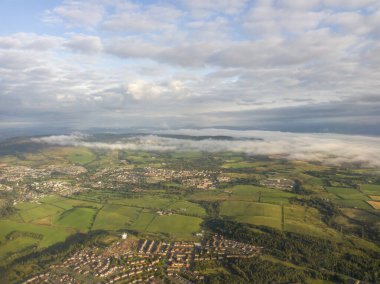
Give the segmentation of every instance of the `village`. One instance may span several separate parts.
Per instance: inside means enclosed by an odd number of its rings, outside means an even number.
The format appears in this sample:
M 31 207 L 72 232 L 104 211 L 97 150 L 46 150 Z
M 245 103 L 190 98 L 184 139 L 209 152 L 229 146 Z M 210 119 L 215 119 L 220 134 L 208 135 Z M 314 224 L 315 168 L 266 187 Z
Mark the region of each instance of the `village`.
M 223 176 L 218 176 L 218 173 L 210 171 L 194 171 L 184 170 L 176 171 L 167 169 L 148 167 L 133 169 L 127 167 L 107 168 L 102 169 L 96 172 L 87 178 L 87 169 L 81 166 L 75 165 L 49 165 L 48 167 L 36 168 L 32 168 L 24 166 L 10 166 L 3 164 L 0 168 L 0 191 L 14 193 L 14 197 L 13 202 L 16 204 L 23 201 L 36 201 L 52 193 L 64 196 L 68 196 L 91 189 L 115 189 L 126 184 L 133 185 L 149 184 L 162 182 L 179 181 L 186 187 L 208 190 L 215 187 L 215 183 L 219 181 L 227 182 L 230 178 Z
M 229 183 L 232 179 L 222 171 L 202 170 L 177 170 L 157 167 L 150 167 L 134 168 L 127 165 L 116 167 L 105 167 L 90 174 L 85 167 L 73 164 L 69 165 L 50 165 L 46 167 L 36 168 L 32 168 L 24 166 L 10 166 L 2 164 L 0 168 L 0 191 L 12 193 L 13 203 L 15 204 L 25 201 L 29 201 L 38 202 L 38 200 L 50 194 L 57 194 L 61 196 L 68 196 L 94 189 L 116 190 L 129 188 L 131 192 L 138 193 L 144 191 L 145 185 L 172 183 L 177 184 L 185 188 L 203 190 L 215 189 L 223 183 Z M 259 182 L 261 186 L 269 188 L 274 188 L 282 190 L 292 190 L 294 185 L 294 181 L 284 178 L 268 178 Z
M 78 251 L 66 259 L 63 263 L 51 265 L 48 270 L 25 281 L 24 284 L 43 283 L 82 283 L 84 278 L 91 279 L 92 283 L 101 283 L 105 284 L 122 283 L 162 283 L 163 278 L 171 279 L 175 283 L 193 283 L 203 279 L 203 275 L 194 269 L 194 263 L 202 261 L 215 261 L 230 258 L 250 258 L 260 254 L 262 247 L 242 243 L 226 239 L 218 234 L 202 238 L 200 242 L 182 241 L 167 242 L 158 240 L 128 238 L 128 234 L 123 233 L 120 240 L 105 249 L 96 247 L 88 248 Z M 187 279 L 185 275 L 191 275 L 192 281 Z M 198 234 L 203 236 L 204 232 Z
M 33 189 L 38 192 L 54 193 L 63 196 L 69 196 L 75 193 L 81 192 L 87 189 L 85 189 L 78 186 L 74 186 L 69 183 L 69 182 L 64 181 L 48 180 L 50 181 L 34 182 L 30 184 L 30 188 Z
M 77 185 L 78 181 L 78 176 L 87 172 L 86 168 L 81 166 L 71 165 L 64 166 L 60 165 L 51 165 L 41 168 L 32 168 L 24 166 L 8 166 L 4 164 L 0 167 L 0 191 L 8 192 L 12 192 L 14 195 L 13 203 L 16 204 L 23 201 L 37 201 L 49 194 L 53 193 L 65 196 L 69 196 L 75 193 L 86 190 Z M 54 174 L 58 174 L 64 177 L 76 178 L 74 184 L 63 180 L 58 180 L 52 179 Z
M 199 171 L 195 170 L 174 170 L 163 168 L 146 167 L 135 169 L 128 167 L 119 167 L 115 168 L 107 168 L 100 170 L 91 176 L 88 184 L 95 188 L 113 188 L 116 183 L 141 184 L 150 184 L 162 182 L 176 181 L 180 181 L 183 186 L 206 190 L 208 189 L 215 188 L 217 182 L 226 182 L 230 181 L 230 178 L 217 172 L 206 170 Z

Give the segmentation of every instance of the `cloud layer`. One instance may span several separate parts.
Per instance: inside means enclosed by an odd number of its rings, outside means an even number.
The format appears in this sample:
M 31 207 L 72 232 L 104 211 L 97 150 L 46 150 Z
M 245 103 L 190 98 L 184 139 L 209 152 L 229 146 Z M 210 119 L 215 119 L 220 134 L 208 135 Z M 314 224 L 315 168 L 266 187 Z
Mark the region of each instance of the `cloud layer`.
M 219 152 L 228 151 L 245 153 L 249 155 L 265 155 L 274 156 L 291 160 L 297 160 L 315 162 L 319 162 L 328 165 L 356 165 L 364 167 L 380 167 L 380 149 L 378 146 L 380 142 L 380 138 L 374 137 L 340 135 L 322 134 L 298 134 L 281 132 L 261 131 L 239 131 L 215 129 L 194 130 L 188 129 L 168 132 L 174 134 L 199 135 L 228 135 L 234 137 L 234 140 L 200 140 L 200 141 L 162 137 L 158 135 L 148 135 L 128 137 L 117 142 L 99 142 L 93 141 L 85 135 L 81 134 L 50 136 L 31 139 L 33 142 L 64 146 L 81 146 L 95 149 L 124 150 L 169 151 L 196 151 Z M 248 138 L 260 138 L 260 140 L 246 139 Z
M 112 128 L 135 127 L 231 127 L 278 130 L 380 134 L 380 127 L 376 123 L 380 118 L 380 56 L 380 2 L 375 0 L 310 0 L 306 1 L 290 0 L 219 0 L 215 1 L 185 0 L 178 1 L 62 0 L 55 6 L 38 6 L 37 14 L 22 15 L 12 4 L 0 3 L 0 10 L 9 11 L 9 17 L 2 20 L 3 31 L 0 36 L 0 119 L 4 123 L 39 127 L 65 127 L 75 130 L 88 129 L 94 127 Z M 15 19 L 26 17 L 25 23 L 42 17 L 43 21 L 30 26 L 20 24 L 17 31 L 5 28 L 15 26 Z

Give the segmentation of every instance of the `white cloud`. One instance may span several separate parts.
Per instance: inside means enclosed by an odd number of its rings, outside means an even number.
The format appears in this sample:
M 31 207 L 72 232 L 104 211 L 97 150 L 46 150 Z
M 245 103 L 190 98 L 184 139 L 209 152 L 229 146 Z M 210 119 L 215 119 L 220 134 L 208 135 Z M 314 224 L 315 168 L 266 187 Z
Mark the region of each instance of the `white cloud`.
M 165 89 L 161 86 L 148 82 L 141 80 L 128 84 L 127 88 L 129 93 L 130 93 L 135 100 L 148 99 L 156 99 L 160 97 L 165 91 Z
M 80 35 L 73 35 L 69 40 L 64 43 L 64 45 L 74 51 L 77 51 L 85 54 L 89 54 L 99 52 L 102 50 L 102 43 L 100 38 L 96 36 Z
M 190 10 L 195 17 L 207 17 L 214 13 L 222 13 L 226 14 L 231 15 L 237 14 L 243 11 L 248 1 L 246 0 L 216 0 L 212 1 L 192 0 L 182 0 L 183 4 L 190 9 Z
M 0 49 L 22 49 L 40 51 L 46 51 L 57 47 L 63 42 L 63 38 L 61 37 L 45 35 L 40 35 L 33 33 L 17 33 L 12 35 L 0 37 Z
M 45 11 L 45 15 L 44 20 L 48 23 L 57 23 L 62 22 L 68 27 L 82 27 L 91 28 L 96 26 L 102 20 L 105 13 L 104 6 L 97 1 L 91 1 L 65 0 L 62 5 L 50 10 Z
M 136 33 L 143 32 L 155 32 L 165 30 L 176 30 L 175 22 L 184 14 L 179 10 L 169 6 L 152 5 L 147 7 L 147 9 L 141 9 L 137 6 L 127 9 L 123 9 L 117 12 L 104 21 L 103 26 L 105 29 L 110 30 L 128 32 Z
M 183 139 L 168 138 L 152 135 L 131 137 L 115 143 L 101 142 L 89 142 L 85 136 L 79 134 L 69 135 L 53 136 L 38 138 L 32 138 L 33 142 L 65 146 L 80 146 L 99 149 L 137 150 L 160 151 L 197 151 L 220 152 L 228 151 L 241 152 L 251 155 L 273 155 L 291 160 L 297 160 L 315 162 L 319 162 L 329 165 L 338 165 L 338 166 L 354 164 L 364 167 L 380 167 L 380 161 L 376 158 L 380 156 L 380 150 L 378 146 L 380 142 L 380 138 L 356 136 L 318 134 L 295 134 L 279 132 L 259 131 L 236 131 L 217 129 L 190 130 L 171 131 L 172 134 L 203 135 L 229 135 L 235 137 L 235 140 L 202 140 L 198 141 Z M 255 138 L 261 140 L 247 140 L 247 138 Z
M 320 6 L 322 1 L 320 0 L 310 0 L 306 1 L 302 0 L 282 0 L 278 2 L 278 5 L 283 8 L 290 9 L 299 10 L 304 11 L 311 10 Z
M 7 120 L 16 119 L 20 115 L 49 124 L 43 115 L 58 112 L 64 121 L 76 121 L 75 125 L 97 126 L 101 123 L 118 125 L 118 121 L 135 125 L 167 124 L 171 126 L 197 125 L 206 126 L 257 127 L 272 129 L 268 123 L 279 125 L 286 130 L 290 121 L 298 127 L 307 121 L 309 125 L 318 122 L 320 126 L 315 131 L 333 127 L 336 131 L 361 132 L 359 128 L 351 130 L 351 121 L 366 125 L 368 133 L 380 132 L 374 121 L 379 121 L 380 113 L 373 110 L 377 103 L 380 73 L 379 47 L 380 31 L 380 5 L 377 1 L 314 0 L 306 1 L 294 0 L 179 1 L 67 0 L 46 11 L 46 19 L 55 25 L 40 26 L 34 33 L 19 32 L 0 36 L 0 85 L 1 113 L 7 113 Z M 360 108 L 360 115 L 352 110 L 354 103 Z M 316 111 L 312 118 L 304 109 Z M 83 109 L 87 112 L 87 119 L 77 119 L 84 116 Z M 294 119 L 295 110 L 301 114 Z
M 158 46 L 142 39 L 134 37 L 127 37 L 123 38 L 114 38 L 106 42 L 105 50 L 109 53 L 115 55 L 119 57 L 127 58 L 131 57 L 152 58 L 154 59 L 163 49 L 163 47 Z
M 138 101 L 143 100 L 170 99 L 184 97 L 189 95 L 189 90 L 182 81 L 178 80 L 172 80 L 168 82 L 159 84 L 160 83 L 155 83 L 142 80 L 138 80 L 138 81 L 127 84 L 127 91 L 133 98 L 133 99 Z
M 344 9 L 354 9 L 369 8 L 372 6 L 377 5 L 379 4 L 377 0 L 323 0 L 324 5 L 331 7 L 337 8 L 341 10 Z

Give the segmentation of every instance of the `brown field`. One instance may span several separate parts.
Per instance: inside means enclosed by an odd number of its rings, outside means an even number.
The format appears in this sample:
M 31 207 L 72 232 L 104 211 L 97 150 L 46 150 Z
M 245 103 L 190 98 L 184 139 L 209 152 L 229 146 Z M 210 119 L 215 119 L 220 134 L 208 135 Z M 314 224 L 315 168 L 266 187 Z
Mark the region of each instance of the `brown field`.
M 369 195 L 370 198 L 375 201 L 380 201 L 380 196 L 378 195 Z
M 380 201 L 367 201 L 367 203 L 371 205 L 374 209 L 380 210 Z

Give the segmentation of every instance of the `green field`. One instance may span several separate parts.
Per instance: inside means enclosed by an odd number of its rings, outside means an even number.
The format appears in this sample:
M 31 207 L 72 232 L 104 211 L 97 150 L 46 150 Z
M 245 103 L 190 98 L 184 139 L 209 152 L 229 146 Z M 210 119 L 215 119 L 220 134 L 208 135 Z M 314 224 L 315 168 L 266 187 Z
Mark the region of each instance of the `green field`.
M 253 202 L 235 201 L 227 201 L 222 203 L 220 213 L 222 216 L 231 217 L 240 222 L 256 225 L 272 227 L 281 230 L 284 228 L 284 230 L 303 234 L 315 235 L 324 238 L 329 238 L 331 237 L 339 239 L 339 235 L 332 229 L 322 222 L 320 213 L 315 208 L 307 208 L 297 205 L 284 204 L 284 222 L 282 225 L 282 210 L 280 205 Z
M 371 210 L 372 208 L 369 204 L 364 201 L 360 200 L 350 200 L 347 199 L 343 200 L 335 200 L 336 203 L 342 207 L 346 207 L 355 208 Z
M 20 237 L 13 240 L 8 241 L 1 244 L 0 245 L 0 259 L 5 259 L 3 258 L 11 257 L 14 253 L 15 251 L 26 250 L 30 247 L 33 246 L 38 246 L 39 240 L 33 239 L 35 238 L 25 237 Z
M 173 215 L 160 216 L 156 216 L 149 225 L 146 229 L 146 231 L 151 232 L 156 232 L 183 235 L 188 235 L 200 231 L 200 224 L 202 223 L 202 219 L 194 217 L 172 214 Z
M 241 222 L 248 223 L 256 225 L 262 225 L 276 228 L 281 229 L 281 206 L 277 205 L 260 203 L 255 202 L 233 201 L 227 201 L 222 203 L 220 213 L 223 216 L 228 216 L 233 217 L 237 220 Z
M 206 215 L 205 209 L 203 208 L 199 205 L 195 203 L 184 200 L 179 200 L 181 201 L 176 201 L 168 206 L 168 209 L 171 209 L 187 215 L 192 215 L 199 216 L 201 217 Z
M 138 217 L 135 221 L 130 227 L 130 229 L 145 232 L 147 228 L 151 223 L 156 216 L 155 214 L 150 213 L 146 211 L 145 212 L 143 211 Z
M 358 190 L 353 188 L 331 187 L 327 187 L 326 190 L 330 193 L 334 194 L 339 197 L 343 199 L 350 200 L 369 200 L 371 199 L 367 196 L 363 194 Z
M 252 168 L 257 164 L 243 161 L 241 162 L 229 162 L 224 164 L 223 167 L 224 168 L 241 169 L 248 168 Z
M 93 228 L 91 229 L 95 230 L 99 229 L 106 230 L 117 230 L 125 228 L 130 226 L 139 216 L 142 209 L 120 205 L 105 205 L 100 211 L 97 216 Z
M 42 204 L 35 207 L 33 207 L 29 209 L 25 209 L 20 211 L 20 215 L 25 222 L 31 222 L 31 221 L 47 217 L 56 215 L 62 212 L 64 210 L 60 208 L 53 205 L 47 204 Z
M 380 195 L 380 185 L 376 184 L 361 184 L 360 186 L 360 190 L 364 193 L 370 195 Z
M 292 193 L 276 189 L 267 188 L 258 186 L 246 185 L 238 185 L 231 188 L 227 188 L 222 190 L 210 190 L 206 192 L 201 192 L 194 194 L 188 197 L 194 200 L 201 200 L 210 201 L 214 200 L 229 201 L 250 201 L 266 203 L 278 204 L 278 205 L 282 204 L 289 203 L 289 198 L 296 197 L 299 195 Z
M 357 220 L 363 222 L 374 223 L 378 223 L 380 226 L 380 215 L 374 213 L 370 213 L 364 210 L 347 208 L 345 208 L 341 210 L 345 215 L 352 219 Z
M 5 236 L 12 232 L 17 231 L 31 232 L 43 235 L 43 239 L 38 242 L 38 248 L 44 248 L 52 245 L 58 242 L 64 241 L 72 232 L 62 227 L 49 226 L 15 222 L 8 220 L 0 220 L 0 241 L 4 242 Z M 21 238 L 16 242 L 19 244 L 23 244 L 22 246 L 10 246 L 16 250 L 12 252 L 17 254 L 18 251 L 20 251 L 28 245 L 30 244 L 28 239 L 24 244 Z M 8 243 L 5 242 L 6 246 L 0 249 L 3 250 L 12 251 L 8 248 Z
M 56 196 L 49 196 L 42 199 L 38 203 L 32 202 L 25 202 L 19 203 L 16 207 L 19 211 L 5 219 L 0 219 L 0 242 L 4 245 L 0 250 L 7 254 L 12 252 L 15 256 L 30 252 L 29 250 L 24 250 L 34 244 L 39 250 L 59 242 L 63 241 L 70 235 L 77 232 L 87 232 L 91 226 L 96 209 L 93 203 Z M 41 234 L 43 238 L 37 241 L 28 237 L 20 237 L 11 242 L 5 241 L 5 236 L 15 231 L 28 232 Z M 94 208 L 79 207 L 81 206 L 93 206 Z M 100 207 L 100 204 L 94 204 Z
M 117 199 L 113 200 L 113 199 L 109 200 L 109 203 L 113 204 L 117 204 L 131 206 L 143 208 L 165 209 L 173 202 L 173 200 L 165 198 L 159 197 L 149 196 L 146 196 L 142 197 L 126 199 Z
M 71 148 L 69 149 L 67 155 L 66 153 L 66 158 L 72 163 L 84 165 L 89 163 L 95 159 L 95 156 L 89 149 L 85 148 L 79 147 L 77 148 Z
M 95 211 L 95 209 L 91 208 L 79 207 L 75 207 L 60 214 L 55 220 L 55 225 L 71 228 L 74 228 L 79 230 L 83 232 L 85 232 L 89 230 L 94 217 Z

